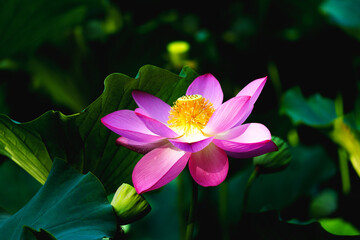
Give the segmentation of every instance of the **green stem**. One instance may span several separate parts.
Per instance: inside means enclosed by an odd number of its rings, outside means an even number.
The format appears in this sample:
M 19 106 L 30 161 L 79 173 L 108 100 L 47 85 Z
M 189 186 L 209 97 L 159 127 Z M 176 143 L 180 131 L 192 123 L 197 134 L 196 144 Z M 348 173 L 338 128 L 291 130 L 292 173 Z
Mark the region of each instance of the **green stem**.
M 271 80 L 273 85 L 275 89 L 276 94 L 278 98 L 278 103 L 280 103 L 282 94 L 282 85 L 280 79 L 277 65 L 272 61 L 271 60 L 268 64 L 268 71 L 270 79 Z
M 259 174 L 259 173 L 256 167 L 255 168 L 248 179 L 248 181 L 245 188 L 243 203 L 243 207 L 242 212 L 244 212 L 246 210 L 249 198 L 249 195 L 251 187 L 254 181 Z
M 180 239 L 185 239 L 185 229 L 186 223 L 185 202 L 184 185 L 183 174 L 181 174 L 177 177 L 178 191 L 178 200 L 179 218 L 179 223 Z
M 187 226 L 186 231 L 186 240 L 190 240 L 192 239 L 195 221 L 196 212 L 197 208 L 198 192 L 198 186 L 196 182 L 192 179 L 192 196 L 190 204 L 190 208 L 189 213 Z
M 228 220 L 228 195 L 229 189 L 228 182 L 226 179 L 219 187 L 219 213 L 221 228 L 222 236 L 222 240 L 226 240 L 230 239 L 228 225 L 229 227 Z
M 345 150 L 341 148 L 338 149 L 339 161 L 339 166 L 342 184 L 343 193 L 346 195 L 350 193 L 351 187 L 350 176 L 349 171 L 347 154 Z

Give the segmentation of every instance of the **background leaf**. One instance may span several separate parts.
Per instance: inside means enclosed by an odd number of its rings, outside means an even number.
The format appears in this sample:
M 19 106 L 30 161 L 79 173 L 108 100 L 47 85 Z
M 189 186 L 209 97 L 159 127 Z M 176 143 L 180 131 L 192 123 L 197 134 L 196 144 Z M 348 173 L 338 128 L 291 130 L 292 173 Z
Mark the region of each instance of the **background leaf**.
M 332 160 L 320 145 L 308 147 L 306 146 L 299 146 L 290 148 L 293 158 L 286 169 L 279 172 L 268 174 L 262 174 L 254 180 L 250 190 L 248 203 L 246 211 L 255 212 L 261 212 L 267 210 L 276 210 L 280 211 L 293 204 L 296 200 L 309 194 L 315 188 L 335 174 L 336 169 Z M 243 194 L 248 179 L 253 169 L 253 165 L 242 172 L 229 179 L 229 199 L 230 219 L 235 222 L 240 220 L 242 210 Z
M 124 182 L 131 183 L 131 174 L 134 167 L 141 155 L 124 148 L 115 145 L 115 141 L 118 135 L 110 131 L 100 123 L 100 119 L 107 114 L 120 109 L 134 109 L 136 105 L 131 96 L 132 90 L 136 89 L 151 93 L 171 104 L 179 97 L 185 93 L 188 86 L 197 74 L 192 69 L 185 67 L 182 71 L 180 76 L 163 69 L 147 65 L 140 69 L 136 79 L 117 73 L 109 75 L 105 80 L 105 89 L 102 95 L 80 113 L 67 116 L 57 111 L 49 111 L 31 122 L 20 124 L 13 121 L 5 116 L 0 116 L 0 152 L 12 159 L 43 184 L 51 168 L 52 160 L 56 157 L 64 159 L 83 173 L 90 171 L 96 175 L 103 183 L 108 191 L 113 192 Z
M 284 94 L 280 112 L 289 116 L 295 125 L 301 123 L 311 126 L 325 126 L 330 124 L 337 117 L 336 115 L 334 102 L 331 100 L 323 97 L 319 94 L 316 94 L 310 97 L 306 100 L 302 94 L 299 86 L 294 88 L 290 89 Z
M 273 240 L 277 239 L 298 240 L 308 239 L 325 240 L 331 239 L 335 240 L 354 239 L 350 237 L 338 237 L 331 234 L 327 232 L 321 227 L 319 223 L 315 222 L 303 224 L 299 224 L 282 220 L 280 215 L 275 211 L 266 211 L 268 212 L 256 213 L 249 213 L 244 216 L 244 220 L 245 224 L 236 226 L 239 228 L 238 235 L 234 238 L 240 238 L 244 232 L 251 236 L 251 239 L 258 240 L 266 240 L 270 239 Z
M 84 99 L 87 94 L 80 86 L 76 84 L 82 78 L 78 76 L 73 76 L 69 73 L 65 72 L 61 69 L 44 62 L 34 60 L 29 62 L 29 66 L 28 67 L 32 73 L 33 87 L 38 90 L 43 90 L 44 93 L 52 98 L 55 103 L 59 105 L 66 106 L 74 112 L 78 112 L 82 110 L 86 105 L 86 100 Z M 82 81 L 81 83 L 86 84 L 86 81 Z M 78 79 L 74 78 L 78 77 Z
M 35 0 L 30 2 L 18 0 L 2 0 L 0 3 L 1 7 L 0 12 L 0 35 L 2 36 L 0 40 L 0 58 L 11 57 L 17 54 L 32 51 L 45 41 L 49 40 L 53 38 L 70 27 L 74 27 L 82 21 L 86 15 L 88 7 L 93 6 L 100 7 L 100 1 L 96 0 L 87 1 L 81 0 L 72 1 L 68 0 L 58 2 L 42 0 Z
M 358 14 L 360 10 L 360 5 L 359 1 L 355 0 L 327 0 L 323 2 L 323 3 L 320 7 L 323 12 L 330 15 L 335 22 L 342 26 L 351 27 L 359 27 L 360 25 L 360 17 Z
M 342 235 L 353 236 L 357 235 L 360 236 L 360 231 L 354 227 L 351 223 L 347 222 L 340 218 L 332 218 L 334 219 L 328 218 L 323 218 L 325 219 L 320 219 L 319 222 L 324 229 L 328 232 L 335 235 Z
M 356 37 L 360 40 L 360 2 L 356 0 L 325 0 L 320 7 L 321 11 L 330 18 L 330 20 L 341 27 L 351 35 Z
M 14 240 L 20 239 L 23 226 L 27 226 L 35 230 L 43 229 L 55 236 L 58 240 L 65 239 L 85 239 L 83 240 L 100 239 L 106 236 L 110 237 L 114 236 L 116 229 L 116 218 L 111 205 L 107 202 L 106 194 L 102 185 L 96 177 L 90 173 L 82 175 L 70 167 L 63 161 L 58 159 L 54 161 L 53 167 L 48 179 L 45 184 L 39 191 L 23 208 L 0 225 L 1 238 L 5 239 Z

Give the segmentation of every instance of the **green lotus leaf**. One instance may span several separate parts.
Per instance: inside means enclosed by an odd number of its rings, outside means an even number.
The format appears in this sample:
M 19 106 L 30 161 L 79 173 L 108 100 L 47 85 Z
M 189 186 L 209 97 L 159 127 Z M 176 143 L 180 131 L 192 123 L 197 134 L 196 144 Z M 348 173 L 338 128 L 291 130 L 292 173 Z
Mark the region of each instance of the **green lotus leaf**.
M 112 237 L 115 235 L 117 223 L 112 207 L 107 200 L 105 191 L 100 181 L 91 173 L 84 175 L 79 173 L 63 161 L 56 158 L 49 176 L 46 182 L 38 192 L 23 208 L 0 224 L 1 238 L 9 240 L 28 239 L 33 239 L 38 236 L 54 237 L 59 240 L 64 239 L 73 239 L 82 240 L 101 239 L 104 237 Z
M 41 230 L 37 231 L 27 226 L 25 226 L 24 225 L 22 234 L 21 239 L 28 240 L 56 240 L 56 238 L 51 234 L 45 230 L 43 229 L 39 229 Z

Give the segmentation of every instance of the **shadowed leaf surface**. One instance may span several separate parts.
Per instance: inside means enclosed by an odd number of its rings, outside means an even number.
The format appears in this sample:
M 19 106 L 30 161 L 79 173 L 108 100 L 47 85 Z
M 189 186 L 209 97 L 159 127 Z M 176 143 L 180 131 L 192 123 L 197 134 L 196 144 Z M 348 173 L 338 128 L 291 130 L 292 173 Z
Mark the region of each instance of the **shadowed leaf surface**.
M 52 234 L 57 239 L 85 239 L 83 240 L 100 239 L 106 236 L 112 237 L 115 233 L 116 229 L 116 218 L 111 205 L 107 202 L 106 194 L 102 185 L 96 177 L 90 173 L 83 175 L 79 173 L 67 165 L 64 161 L 57 159 L 54 163 L 48 179 L 44 185 L 39 191 L 22 209 L 2 223 L 0 226 L 1 238 L 11 240 L 20 239 L 23 232 L 23 227 L 26 226 L 36 231 L 43 229 Z M 31 236 L 28 230 L 24 230 L 26 236 Z

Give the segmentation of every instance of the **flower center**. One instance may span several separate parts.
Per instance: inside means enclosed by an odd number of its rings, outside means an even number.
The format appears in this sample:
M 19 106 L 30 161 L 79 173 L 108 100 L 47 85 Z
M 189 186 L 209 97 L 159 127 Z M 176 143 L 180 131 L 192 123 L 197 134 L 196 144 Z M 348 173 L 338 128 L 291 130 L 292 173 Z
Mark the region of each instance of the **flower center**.
M 170 128 L 181 135 L 186 137 L 200 134 L 204 135 L 201 130 L 205 127 L 215 110 L 211 102 L 200 95 L 197 94 L 193 95 L 186 95 L 179 98 L 177 100 L 174 104 L 169 113 L 169 117 L 168 124 Z

